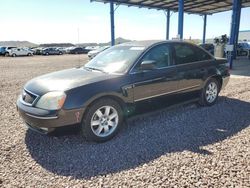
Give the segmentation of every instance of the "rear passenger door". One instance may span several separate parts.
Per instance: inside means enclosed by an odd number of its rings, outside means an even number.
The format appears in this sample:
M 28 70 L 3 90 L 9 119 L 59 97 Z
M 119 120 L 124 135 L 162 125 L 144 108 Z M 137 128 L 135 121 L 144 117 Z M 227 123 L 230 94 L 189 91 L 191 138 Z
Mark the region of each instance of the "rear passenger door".
M 205 79 L 207 74 L 208 74 L 208 70 L 211 65 L 213 58 L 213 57 L 203 50 L 196 46 L 191 44 L 183 43 L 177 43 L 175 44 L 174 45 L 174 61 L 177 68 L 177 73 L 179 81 L 178 86 L 178 90 L 181 91 L 192 91 L 200 89 L 204 79 Z

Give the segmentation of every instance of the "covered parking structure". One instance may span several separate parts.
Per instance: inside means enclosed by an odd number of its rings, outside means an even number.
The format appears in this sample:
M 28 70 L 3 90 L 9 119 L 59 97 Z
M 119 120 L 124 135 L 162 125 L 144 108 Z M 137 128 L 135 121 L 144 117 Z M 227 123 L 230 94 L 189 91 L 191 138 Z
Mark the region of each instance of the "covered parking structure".
M 183 39 L 184 12 L 192 14 L 196 14 L 200 15 L 204 17 L 203 30 L 203 37 L 202 42 L 205 43 L 206 35 L 207 15 L 211 15 L 217 13 L 232 10 L 232 16 L 230 34 L 229 45 L 234 45 L 233 50 L 231 54 L 228 59 L 229 60 L 230 68 L 232 68 L 233 64 L 233 54 L 235 54 L 236 45 L 238 40 L 239 30 L 241 15 L 241 9 L 245 7 L 250 7 L 250 0 L 89 0 L 92 1 L 101 2 L 110 4 L 110 9 L 111 31 L 111 45 L 115 45 L 115 33 L 114 14 L 115 10 L 114 8 L 114 4 L 120 5 L 135 6 L 140 8 L 144 8 L 162 10 L 166 11 L 167 24 L 166 29 L 166 39 L 169 40 L 170 20 L 170 11 L 178 12 L 178 31 L 177 35 L 179 39 Z

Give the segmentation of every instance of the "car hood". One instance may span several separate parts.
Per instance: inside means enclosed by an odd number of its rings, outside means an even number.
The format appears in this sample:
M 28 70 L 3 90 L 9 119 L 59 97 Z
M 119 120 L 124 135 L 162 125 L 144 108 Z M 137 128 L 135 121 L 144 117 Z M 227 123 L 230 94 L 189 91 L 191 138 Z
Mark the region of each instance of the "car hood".
M 105 73 L 94 71 L 86 70 L 83 68 L 72 68 L 74 69 L 69 69 L 61 71 L 51 73 L 37 77 L 27 82 L 24 88 L 29 91 L 40 96 L 43 95 L 48 92 L 53 91 L 64 91 L 81 86 L 104 80 L 110 79 L 119 76 L 117 75 L 113 75 Z

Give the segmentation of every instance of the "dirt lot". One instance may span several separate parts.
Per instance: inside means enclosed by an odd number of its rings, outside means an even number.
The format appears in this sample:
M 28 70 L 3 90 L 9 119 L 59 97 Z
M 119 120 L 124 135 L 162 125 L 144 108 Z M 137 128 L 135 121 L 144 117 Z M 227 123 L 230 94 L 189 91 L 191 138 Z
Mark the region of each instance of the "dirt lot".
M 15 104 L 22 87 L 26 81 L 36 76 L 53 71 L 77 66 L 87 61 L 86 55 L 78 56 L 63 55 L 65 56 L 9 58 L 0 57 L 0 120 L 0 187 L 123 187 L 235 187 L 250 187 L 250 77 L 232 77 L 228 86 L 221 94 L 217 104 L 212 107 L 199 107 L 194 104 L 158 111 L 149 115 L 139 116 L 130 120 L 120 134 L 112 140 L 103 144 L 89 143 L 81 139 L 80 135 L 72 135 L 57 137 L 43 136 L 28 130 L 18 115 Z

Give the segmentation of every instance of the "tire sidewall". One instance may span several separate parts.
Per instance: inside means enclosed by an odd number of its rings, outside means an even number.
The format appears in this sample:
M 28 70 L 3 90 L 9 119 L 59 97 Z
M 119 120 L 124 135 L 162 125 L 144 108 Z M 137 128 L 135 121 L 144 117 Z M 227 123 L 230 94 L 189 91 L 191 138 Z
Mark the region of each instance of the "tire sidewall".
M 123 120 L 123 115 L 122 110 L 119 104 L 115 100 L 107 98 L 103 98 L 93 103 L 88 109 L 83 117 L 81 128 L 82 135 L 89 141 L 100 142 L 104 142 L 109 140 L 115 136 L 118 133 L 122 126 Z M 104 106 L 108 106 L 106 105 L 111 106 L 114 108 L 115 108 L 118 114 L 118 124 L 116 128 L 113 133 L 108 136 L 104 137 L 99 137 L 93 133 L 92 129 L 91 128 L 91 120 L 93 115 L 96 111 L 98 109 Z
M 202 91 L 202 101 L 203 105 L 207 106 L 211 106 L 215 104 L 217 101 L 220 89 L 220 85 L 216 79 L 214 78 L 210 78 L 206 83 Z M 207 101 L 206 95 L 206 91 L 209 84 L 211 83 L 214 82 L 216 84 L 217 88 L 217 92 L 216 99 L 211 103 Z

